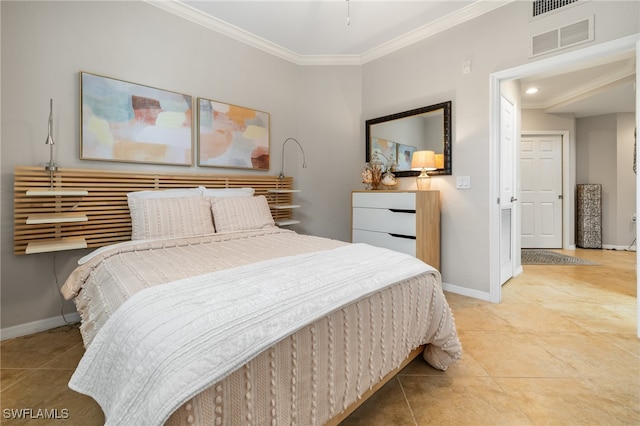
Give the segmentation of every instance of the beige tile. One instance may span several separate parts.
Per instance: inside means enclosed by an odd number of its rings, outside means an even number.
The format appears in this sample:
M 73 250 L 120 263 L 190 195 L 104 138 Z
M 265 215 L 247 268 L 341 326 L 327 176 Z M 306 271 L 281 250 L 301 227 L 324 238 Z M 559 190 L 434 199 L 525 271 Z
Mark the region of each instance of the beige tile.
M 635 334 L 637 327 L 634 310 L 627 305 L 620 304 L 616 305 L 610 305 L 601 303 L 564 300 L 562 301 L 550 301 L 545 303 L 545 307 L 562 313 L 561 315 L 569 321 L 579 326 L 585 330 L 594 333 Z
M 397 376 L 386 384 L 346 419 L 341 424 L 341 426 L 358 425 L 416 425 L 415 421 L 403 393 Z
M 488 332 L 466 331 L 461 333 L 461 340 L 465 348 L 492 377 L 575 377 L 575 371 L 564 361 L 556 356 L 540 343 L 538 335 L 516 331 L 508 332 Z
M 500 330 L 511 331 L 515 330 L 511 324 L 503 318 L 496 314 L 491 306 L 475 306 L 459 308 L 452 308 L 455 320 L 456 327 L 458 331 L 471 331 L 475 330 L 492 331 Z
M 3 368 L 37 368 L 46 364 L 56 357 L 77 344 L 80 339 L 80 334 L 77 326 L 64 326 L 44 332 L 9 340 L 2 343 L 0 354 L 1 358 L 0 366 Z
M 585 378 L 598 378 L 621 379 L 628 377 L 636 377 L 640 383 L 640 363 L 636 357 L 626 350 L 611 344 L 611 340 L 597 334 L 577 333 L 558 333 L 538 336 L 538 342 L 556 358 L 567 364 L 568 368 L 575 370 L 574 377 Z
M 4 390 L 35 371 L 34 369 L 12 369 L 2 368 L 0 371 L 0 391 Z
M 457 308 L 472 307 L 489 305 L 490 303 L 485 301 L 449 292 L 445 292 L 445 297 L 447 301 L 451 308 Z
M 400 380 L 413 413 L 419 425 L 514 425 L 533 425 L 520 409 L 517 403 L 489 377 L 436 377 L 402 376 Z
M 484 369 L 470 354 L 464 351 L 464 345 L 462 358 L 452 365 L 445 371 L 438 370 L 430 366 L 422 357 L 418 357 L 397 374 L 400 376 L 438 376 L 461 377 L 467 376 L 476 377 L 485 377 L 489 375 Z
M 82 343 L 77 343 L 69 348 L 68 350 L 51 359 L 51 361 L 44 365 L 43 368 L 54 369 L 66 369 L 75 370 L 83 355 L 85 351 L 84 347 Z
M 512 303 L 535 304 L 550 300 L 556 300 L 567 297 L 567 291 L 563 290 L 564 285 L 548 286 L 549 278 L 535 275 L 535 279 L 526 276 L 526 273 L 506 283 L 502 288 L 502 303 Z
M 640 398 L 628 390 L 627 383 L 623 383 L 615 387 L 611 381 L 599 382 L 586 379 L 530 378 L 495 378 L 496 381 L 504 391 L 511 395 L 521 409 L 531 420 L 535 425 L 635 425 L 640 424 Z
M 602 337 L 609 341 L 613 345 L 617 347 L 625 350 L 636 358 L 640 358 L 640 339 L 636 335 L 632 334 L 622 334 L 624 335 L 616 334 L 603 334 Z
M 66 412 L 68 418 L 64 419 L 64 425 L 81 425 L 88 426 L 104 424 L 104 417 L 99 407 L 91 398 L 77 393 L 68 388 L 67 384 L 73 372 L 72 370 L 50 369 L 39 369 L 2 392 L 2 413 L 6 409 L 12 410 L 31 409 L 33 414 L 40 410 L 56 411 L 61 417 Z M 11 425 L 34 424 L 47 424 L 41 419 L 14 420 L 6 423 Z
M 579 331 L 586 331 L 582 327 L 572 321 L 568 320 L 562 315 L 553 310 L 535 303 L 527 304 L 504 304 L 497 304 L 489 308 L 494 314 L 503 319 L 513 328 L 525 332 L 538 332 L 547 333 Z

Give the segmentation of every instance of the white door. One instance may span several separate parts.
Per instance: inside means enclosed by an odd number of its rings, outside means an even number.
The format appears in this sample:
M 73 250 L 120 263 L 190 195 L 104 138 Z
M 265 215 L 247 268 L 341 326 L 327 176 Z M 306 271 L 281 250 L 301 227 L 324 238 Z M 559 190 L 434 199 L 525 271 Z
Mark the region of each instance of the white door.
M 562 136 L 558 135 L 543 136 L 522 136 L 521 141 L 521 186 L 520 190 L 521 204 L 521 244 L 523 248 L 562 248 Z
M 499 200 L 500 208 L 500 281 L 501 285 L 513 276 L 513 269 L 515 230 L 514 210 L 516 205 L 514 168 L 515 162 L 514 148 L 515 144 L 515 121 L 516 117 L 514 105 L 505 98 L 501 96 L 500 117 L 500 196 Z

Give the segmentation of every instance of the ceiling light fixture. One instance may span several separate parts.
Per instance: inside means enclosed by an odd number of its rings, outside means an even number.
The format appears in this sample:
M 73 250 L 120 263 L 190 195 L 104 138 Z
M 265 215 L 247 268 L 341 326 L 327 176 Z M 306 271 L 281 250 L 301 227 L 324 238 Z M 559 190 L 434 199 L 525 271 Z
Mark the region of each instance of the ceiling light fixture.
M 538 88 L 534 87 L 530 87 L 532 88 L 528 88 L 526 91 L 527 94 L 534 94 L 538 92 Z

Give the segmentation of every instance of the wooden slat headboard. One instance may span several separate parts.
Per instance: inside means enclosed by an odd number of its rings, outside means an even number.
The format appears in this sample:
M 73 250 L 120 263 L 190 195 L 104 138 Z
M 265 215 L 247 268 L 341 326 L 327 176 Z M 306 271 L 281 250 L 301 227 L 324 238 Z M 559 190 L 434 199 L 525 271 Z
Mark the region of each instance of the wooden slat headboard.
M 293 180 L 290 176 L 281 180 L 277 176 L 259 175 L 231 175 L 154 173 L 94 170 L 90 169 L 59 169 L 54 173 L 53 184 L 54 194 L 62 190 L 85 190 L 87 195 L 75 195 L 74 191 L 65 195 L 33 195 L 36 190 L 50 190 L 50 175 L 43 167 L 16 167 L 14 171 L 14 254 L 20 255 L 37 250 L 27 250 L 28 245 L 55 245 L 59 241 L 85 241 L 88 248 L 94 248 L 131 239 L 131 223 L 126 194 L 131 191 L 150 190 L 203 186 L 210 188 L 228 188 L 253 187 L 257 195 L 266 195 L 271 205 L 291 205 L 292 193 L 273 193 L 268 190 L 281 189 L 292 190 Z M 291 219 L 291 209 L 271 209 L 275 220 Z M 74 221 L 69 217 L 82 217 L 75 221 L 52 223 L 51 215 Z

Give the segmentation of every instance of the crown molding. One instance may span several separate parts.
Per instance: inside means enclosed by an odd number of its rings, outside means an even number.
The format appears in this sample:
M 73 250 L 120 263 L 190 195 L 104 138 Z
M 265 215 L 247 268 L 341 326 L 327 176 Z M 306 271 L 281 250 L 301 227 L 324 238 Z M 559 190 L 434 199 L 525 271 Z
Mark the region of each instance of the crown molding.
M 370 50 L 361 55 L 300 55 L 256 35 L 204 13 L 177 0 L 143 0 L 147 3 L 241 42 L 298 65 L 361 65 L 379 58 L 414 43 L 482 15 L 517 0 L 479 0 L 453 13 Z
M 209 29 L 227 36 L 240 42 L 247 44 L 285 60 L 296 63 L 300 60 L 300 56 L 291 51 L 237 27 L 202 12 L 177 0 L 143 0 L 147 3 Z
M 374 60 L 432 36 L 475 18 L 499 8 L 517 0 L 479 0 L 459 10 L 427 24 L 413 31 L 398 37 L 366 52 L 361 56 L 363 64 Z

